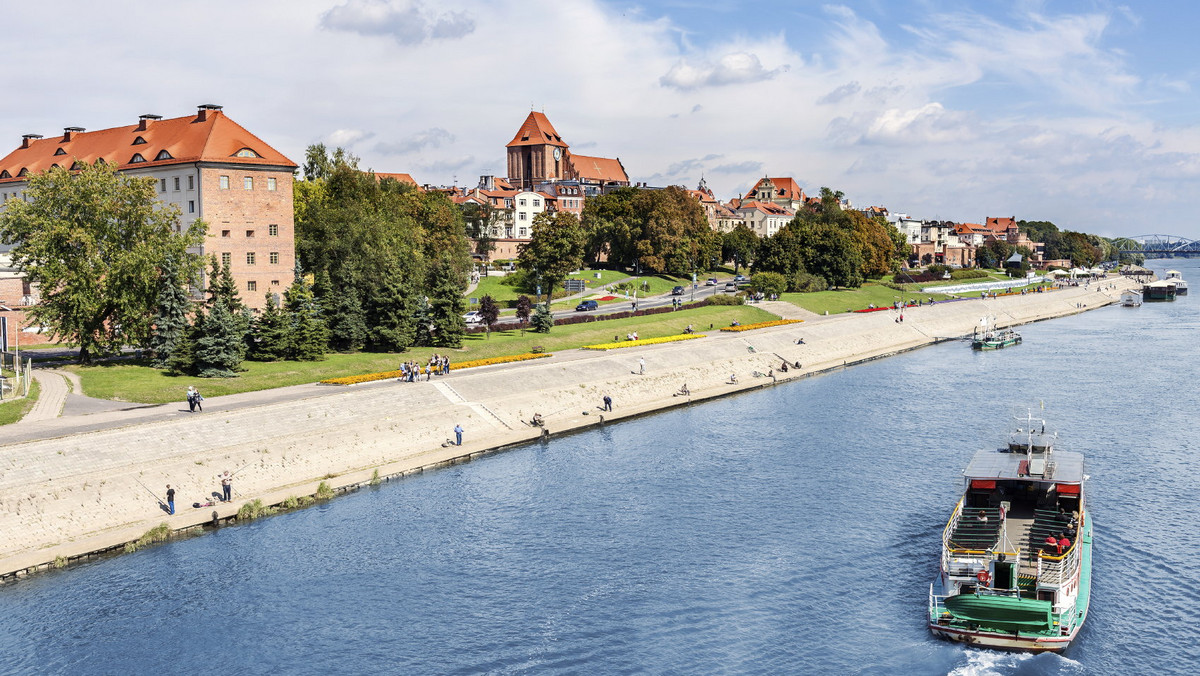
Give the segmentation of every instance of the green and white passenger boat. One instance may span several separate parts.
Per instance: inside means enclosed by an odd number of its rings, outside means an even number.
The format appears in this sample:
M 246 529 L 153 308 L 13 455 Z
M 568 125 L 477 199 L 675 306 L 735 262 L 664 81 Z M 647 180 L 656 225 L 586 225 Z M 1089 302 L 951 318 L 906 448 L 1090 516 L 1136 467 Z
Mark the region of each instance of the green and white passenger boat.
M 1006 329 L 997 329 L 994 324 L 994 319 L 984 317 L 975 329 L 972 339 L 972 348 L 978 350 L 993 350 L 1019 344 L 1023 340 L 1018 333 L 1010 328 Z
M 1034 652 L 1063 651 L 1076 638 L 1086 618 L 1090 596 L 1092 535 L 1093 524 L 1084 499 L 1085 472 L 1083 454 L 1053 450 L 1054 434 L 1046 432 L 1044 421 L 1027 416 L 1004 448 L 977 452 L 964 472 L 964 493 L 943 531 L 939 573 L 929 589 L 928 627 L 935 635 L 980 647 Z

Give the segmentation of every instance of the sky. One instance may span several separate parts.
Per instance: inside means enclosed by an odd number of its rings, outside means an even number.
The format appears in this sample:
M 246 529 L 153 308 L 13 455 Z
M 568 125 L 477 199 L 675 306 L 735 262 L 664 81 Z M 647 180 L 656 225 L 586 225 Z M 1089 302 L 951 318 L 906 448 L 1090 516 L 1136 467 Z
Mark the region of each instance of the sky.
M 702 176 L 722 201 L 739 196 L 762 176 L 791 176 L 811 194 L 826 186 L 842 191 L 856 206 L 881 205 L 916 218 L 979 222 L 990 215 L 1054 221 L 1061 228 L 1115 236 L 1161 233 L 1200 238 L 1200 223 L 1190 215 L 1200 193 L 1200 127 L 1197 123 L 1200 4 L 1147 0 L 1139 3 L 915 0 L 846 2 L 693 0 L 209 0 L 202 3 L 43 0 L 36 3 L 6 3 L 0 37 L 10 64 L 0 75 L 0 137 L 15 149 L 26 132 L 53 136 L 69 125 L 97 129 L 133 124 L 143 112 L 177 118 L 209 102 L 299 164 L 313 142 L 345 147 L 374 171 L 411 173 L 421 184 L 475 186 L 481 174 L 505 175 L 505 145 L 531 110 L 543 111 L 575 153 L 620 158 L 632 180 L 694 188 Z

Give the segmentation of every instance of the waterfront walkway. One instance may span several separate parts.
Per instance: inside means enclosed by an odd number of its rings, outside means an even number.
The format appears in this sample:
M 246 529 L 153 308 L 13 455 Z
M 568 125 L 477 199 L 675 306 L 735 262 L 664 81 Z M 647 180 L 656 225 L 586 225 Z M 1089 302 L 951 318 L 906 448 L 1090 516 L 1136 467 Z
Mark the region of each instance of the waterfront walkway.
M 1118 281 L 1116 288 L 1102 293 L 1084 288 L 905 309 L 905 323 L 897 323 L 894 311 L 825 317 L 782 327 L 739 333 L 714 332 L 699 340 L 601 352 L 572 350 L 534 361 L 456 371 L 431 383 L 375 382 L 347 388 L 305 385 L 207 399 L 202 413 L 189 413 L 183 401 L 151 407 L 107 402 L 108 410 L 72 415 L 69 393 L 60 418 L 25 421 L 6 429 L 0 457 L 0 576 L 128 542 L 160 522 L 178 530 L 232 515 L 243 502 L 258 498 L 266 504 L 313 493 L 324 476 L 333 488 L 367 482 L 376 469 L 384 476 L 442 463 L 561 432 L 763 386 L 930 344 L 940 337 L 966 335 L 986 313 L 1003 326 L 1076 313 L 1116 301 L 1126 285 Z M 219 489 L 218 474 L 237 470 L 235 502 L 193 510 Z M 156 501 L 168 482 L 178 490 L 177 515 L 167 517 Z M 463 447 L 445 445 L 456 423 L 467 429 Z M 778 368 L 785 361 L 803 366 L 769 378 L 752 375 Z M 546 419 L 545 431 L 528 424 L 535 412 Z M 603 395 L 614 398 L 614 412 L 599 410 Z M 692 396 L 673 396 L 686 382 Z M 637 374 L 639 357 L 646 360 L 647 374 Z

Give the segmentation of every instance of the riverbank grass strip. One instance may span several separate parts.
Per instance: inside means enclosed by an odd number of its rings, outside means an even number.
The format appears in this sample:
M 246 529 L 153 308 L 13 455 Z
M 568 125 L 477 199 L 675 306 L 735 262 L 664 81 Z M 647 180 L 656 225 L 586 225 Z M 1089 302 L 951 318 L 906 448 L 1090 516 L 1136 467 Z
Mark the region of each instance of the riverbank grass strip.
M 779 320 L 754 323 L 750 324 L 724 327 L 719 330 L 723 332 L 740 332 L 752 330 L 786 325 L 804 322 L 803 320 L 795 319 L 781 319 Z
M 525 353 L 459 362 L 450 364 L 450 370 L 459 370 L 469 368 L 522 361 L 550 357 L 553 353 Z M 351 385 L 375 381 L 399 378 L 403 375 L 400 370 L 389 371 L 320 380 L 319 384 L 338 385 Z
M 590 350 L 606 350 L 636 347 L 695 339 L 705 337 L 705 334 L 680 334 L 655 338 L 651 338 L 628 341 L 613 342 L 582 346 L 581 349 Z

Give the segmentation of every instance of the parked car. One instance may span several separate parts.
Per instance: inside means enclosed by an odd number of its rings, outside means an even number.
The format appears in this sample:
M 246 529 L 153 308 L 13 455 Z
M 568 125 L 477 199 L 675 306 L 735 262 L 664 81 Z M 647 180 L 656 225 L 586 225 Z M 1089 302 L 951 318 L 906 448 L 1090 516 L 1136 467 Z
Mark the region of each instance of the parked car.
M 718 285 L 718 281 L 717 278 L 709 278 L 706 282 L 707 287 L 708 286 L 714 286 Z
M 483 323 L 484 319 L 480 311 L 469 311 L 463 315 L 464 321 L 468 324 L 474 324 Z
M 684 295 L 684 286 L 675 286 L 672 290 L 672 295 L 679 296 Z
M 594 300 L 583 300 L 576 306 L 575 311 L 593 311 L 598 309 L 598 302 Z

